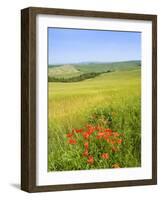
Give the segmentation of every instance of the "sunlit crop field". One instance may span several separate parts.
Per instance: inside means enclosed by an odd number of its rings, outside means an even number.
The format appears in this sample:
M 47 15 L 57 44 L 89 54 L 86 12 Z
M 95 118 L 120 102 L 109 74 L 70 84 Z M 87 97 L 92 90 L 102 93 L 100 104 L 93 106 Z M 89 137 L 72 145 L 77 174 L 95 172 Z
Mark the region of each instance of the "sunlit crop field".
M 48 85 L 48 165 L 48 171 L 54 171 L 77 170 L 91 169 L 110 168 L 140 167 L 141 163 L 141 71 L 139 67 L 138 69 L 123 71 L 116 71 L 109 73 L 105 73 L 93 78 L 78 82 L 62 83 L 49 82 Z

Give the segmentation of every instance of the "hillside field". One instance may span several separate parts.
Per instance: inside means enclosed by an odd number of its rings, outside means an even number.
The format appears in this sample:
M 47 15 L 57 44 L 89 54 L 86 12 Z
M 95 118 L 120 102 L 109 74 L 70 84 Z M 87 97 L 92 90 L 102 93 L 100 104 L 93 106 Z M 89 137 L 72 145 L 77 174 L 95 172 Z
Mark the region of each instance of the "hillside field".
M 62 78 L 66 79 L 68 78 L 77 77 L 83 74 L 94 73 L 101 73 L 109 71 L 124 71 L 129 70 L 127 71 L 138 69 L 140 68 L 140 61 L 127 61 L 125 62 L 104 63 L 84 63 L 60 65 L 49 65 L 48 74 L 49 77 Z
M 111 168 L 119 167 L 123 168 L 128 167 L 139 167 L 141 164 L 141 69 L 139 65 L 135 63 L 135 65 L 131 65 L 125 64 L 122 68 L 115 65 L 110 73 L 102 73 L 98 76 L 81 81 L 68 83 L 58 82 L 49 82 L 48 85 L 48 166 L 48 171 L 55 171 L 78 170 L 90 169 Z M 90 72 L 91 70 L 104 72 L 110 68 L 105 65 L 99 68 L 99 64 L 94 64 L 93 68 L 87 64 L 85 65 L 78 65 L 74 67 L 70 65 L 66 68 L 66 66 L 59 66 L 54 69 L 53 67 L 49 67 L 49 76 L 54 76 L 67 78 Z M 91 134 L 89 138 L 87 133 Z M 57 71 L 53 73 L 53 69 Z

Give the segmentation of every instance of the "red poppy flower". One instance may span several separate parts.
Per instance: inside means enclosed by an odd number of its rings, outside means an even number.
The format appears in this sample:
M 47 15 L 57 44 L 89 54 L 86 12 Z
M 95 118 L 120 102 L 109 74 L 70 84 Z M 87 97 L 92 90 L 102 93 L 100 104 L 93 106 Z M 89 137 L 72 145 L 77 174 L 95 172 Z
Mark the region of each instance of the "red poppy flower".
M 74 139 L 69 139 L 68 143 L 69 141 L 69 144 L 76 144 L 78 142 Z
M 104 139 L 106 139 L 112 136 L 112 133 L 106 132 L 105 133 L 104 137 L 103 135 Z
M 83 156 L 87 157 L 88 155 L 88 150 L 85 150 L 83 154 Z
M 119 133 L 117 132 L 113 132 L 113 136 L 116 137 L 120 136 L 119 135 Z
M 99 131 L 98 136 L 102 137 L 106 134 L 104 132 L 100 132 Z
M 95 131 L 95 127 L 91 125 L 87 125 L 86 127 L 87 127 L 89 133 L 91 134 Z
M 104 159 L 109 159 L 109 154 L 108 153 L 104 153 L 100 156 Z
M 76 134 L 77 133 L 80 133 L 84 130 L 82 129 L 75 129 Z
M 90 133 L 88 132 L 87 132 L 83 133 L 83 135 L 84 139 L 88 139 L 90 135 Z
M 90 135 L 95 131 L 95 127 L 94 129 L 93 127 L 88 130 L 88 131 Z
M 101 132 L 97 133 L 97 134 L 96 138 L 98 139 L 102 139 L 100 138 L 104 137 L 105 133 L 104 132 Z
M 87 143 L 86 141 L 84 144 L 85 149 L 88 149 L 89 145 L 88 141 Z
M 68 133 L 67 135 L 66 133 L 66 137 L 70 138 L 71 137 L 74 135 L 72 133 Z
M 87 162 L 89 164 L 93 164 L 94 163 L 94 159 L 93 156 L 89 156 Z
M 109 139 L 110 135 L 111 134 L 105 133 L 106 134 L 102 137 L 106 140 Z
M 119 144 L 123 143 L 122 142 L 122 139 L 118 139 L 117 142 Z
M 112 131 L 112 130 L 108 128 L 104 130 L 106 131 L 104 132 L 108 132 L 111 133 Z
M 94 130 L 101 131 L 102 129 L 102 127 L 98 126 L 94 128 L 96 129 Z

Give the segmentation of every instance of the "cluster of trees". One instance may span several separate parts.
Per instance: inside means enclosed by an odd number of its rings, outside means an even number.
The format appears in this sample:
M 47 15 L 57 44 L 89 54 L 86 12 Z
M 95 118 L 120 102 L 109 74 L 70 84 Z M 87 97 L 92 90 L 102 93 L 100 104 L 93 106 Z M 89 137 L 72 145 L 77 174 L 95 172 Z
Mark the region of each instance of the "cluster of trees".
M 110 70 L 108 70 L 104 72 L 92 72 L 84 74 L 79 75 L 79 76 L 67 78 L 61 77 L 62 78 L 54 77 L 49 76 L 48 79 L 49 82 L 73 82 L 84 81 L 82 80 L 93 78 L 103 73 L 108 73 L 112 71 Z

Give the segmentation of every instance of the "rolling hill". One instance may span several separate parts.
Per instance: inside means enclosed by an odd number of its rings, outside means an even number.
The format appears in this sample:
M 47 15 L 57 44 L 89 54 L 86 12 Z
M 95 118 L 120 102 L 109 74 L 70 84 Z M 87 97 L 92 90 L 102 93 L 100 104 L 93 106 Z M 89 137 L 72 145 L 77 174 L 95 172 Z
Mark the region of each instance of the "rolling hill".
M 56 65 L 50 65 L 48 69 L 48 72 L 49 82 L 73 82 L 82 80 L 90 78 L 92 78 L 101 74 L 104 73 L 116 71 L 127 71 L 132 70 L 139 69 L 141 65 L 141 62 L 139 61 L 126 61 L 122 62 L 105 63 L 93 62 L 72 64 Z
M 49 67 L 48 72 L 48 76 L 51 77 L 61 78 L 63 77 L 68 78 L 78 76 L 84 72 L 81 72 L 78 68 L 77 70 L 76 66 L 67 64 L 68 65 L 64 65 L 56 67 Z

